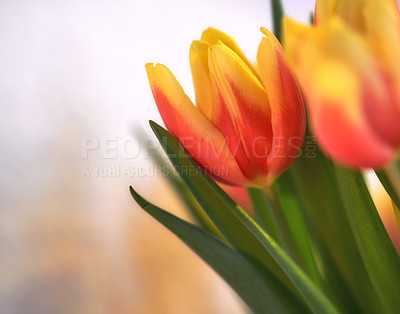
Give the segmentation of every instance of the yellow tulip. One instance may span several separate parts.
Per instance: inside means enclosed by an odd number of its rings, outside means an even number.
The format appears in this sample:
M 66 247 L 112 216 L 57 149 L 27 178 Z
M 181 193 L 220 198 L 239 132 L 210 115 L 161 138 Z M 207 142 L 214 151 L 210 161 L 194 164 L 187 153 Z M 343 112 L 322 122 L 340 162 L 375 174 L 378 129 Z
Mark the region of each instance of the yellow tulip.
M 222 182 L 243 186 L 261 186 L 269 184 L 288 167 L 299 151 L 303 139 L 305 127 L 305 115 L 303 101 L 296 82 L 286 63 L 282 48 L 277 40 L 269 31 L 262 29 L 265 35 L 260 44 L 257 57 L 258 67 L 254 66 L 245 56 L 233 39 L 224 33 L 210 27 L 202 35 L 201 40 L 193 42 L 190 49 L 190 61 L 196 97 L 196 107 L 191 101 L 167 67 L 160 64 L 147 64 L 146 68 L 152 91 L 160 113 L 168 130 L 178 139 L 192 157 L 212 176 Z
M 400 144 L 400 14 L 393 0 L 318 0 L 316 6 L 315 24 L 313 26 L 300 24 L 288 18 L 284 20 L 284 44 L 288 59 L 296 74 L 305 97 L 313 130 L 323 149 L 335 159 L 343 164 L 361 168 L 382 167 L 393 159 Z

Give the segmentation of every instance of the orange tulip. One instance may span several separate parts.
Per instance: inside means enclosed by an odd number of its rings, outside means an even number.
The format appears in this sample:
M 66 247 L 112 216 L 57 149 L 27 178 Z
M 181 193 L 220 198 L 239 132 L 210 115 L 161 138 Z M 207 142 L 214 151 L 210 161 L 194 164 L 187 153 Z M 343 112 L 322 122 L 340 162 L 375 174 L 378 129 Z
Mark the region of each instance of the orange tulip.
M 160 64 L 147 64 L 146 68 L 152 91 L 160 113 L 167 128 L 181 143 L 192 157 L 212 176 L 222 182 L 243 186 L 261 186 L 269 184 L 288 167 L 299 151 L 303 139 L 305 127 L 305 115 L 303 101 L 296 82 L 286 62 L 281 45 L 269 31 L 261 29 L 265 35 L 260 44 L 257 57 L 258 68 L 249 62 L 234 40 L 224 33 L 210 27 L 203 33 L 200 41 L 193 41 L 190 50 L 190 61 L 196 97 L 196 107 L 191 101 L 167 67 Z
M 346 165 L 361 168 L 378 168 L 384 166 L 394 158 L 400 145 L 400 18 L 398 9 L 393 0 L 319 0 L 316 6 L 315 26 L 303 25 L 290 19 L 285 19 L 284 39 L 287 57 L 297 76 L 305 97 L 313 131 L 323 149 L 336 160 Z

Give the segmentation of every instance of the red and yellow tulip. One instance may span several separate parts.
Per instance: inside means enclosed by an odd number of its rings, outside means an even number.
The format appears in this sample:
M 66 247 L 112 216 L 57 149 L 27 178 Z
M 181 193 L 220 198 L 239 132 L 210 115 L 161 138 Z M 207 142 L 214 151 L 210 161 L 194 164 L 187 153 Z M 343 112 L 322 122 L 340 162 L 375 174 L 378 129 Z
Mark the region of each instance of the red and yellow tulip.
M 152 91 L 163 121 L 170 132 L 178 139 L 188 152 L 210 175 L 221 181 L 232 185 L 251 186 L 260 186 L 269 184 L 288 167 L 299 151 L 303 139 L 305 127 L 305 114 L 302 98 L 295 80 L 286 62 L 281 45 L 270 31 L 262 29 L 264 36 L 260 44 L 257 57 L 258 66 L 254 66 L 245 56 L 234 40 L 224 33 L 210 27 L 203 33 L 200 41 L 193 41 L 190 50 L 190 61 L 196 97 L 196 107 L 191 101 L 168 68 L 161 64 L 147 64 L 146 68 Z
M 335 159 L 343 164 L 360 168 L 376 168 L 384 166 L 394 158 L 400 145 L 400 16 L 394 0 L 317 0 L 315 22 L 313 26 L 300 24 L 290 19 L 285 19 L 285 48 L 287 57 L 297 76 L 305 97 L 313 130 L 323 149 Z

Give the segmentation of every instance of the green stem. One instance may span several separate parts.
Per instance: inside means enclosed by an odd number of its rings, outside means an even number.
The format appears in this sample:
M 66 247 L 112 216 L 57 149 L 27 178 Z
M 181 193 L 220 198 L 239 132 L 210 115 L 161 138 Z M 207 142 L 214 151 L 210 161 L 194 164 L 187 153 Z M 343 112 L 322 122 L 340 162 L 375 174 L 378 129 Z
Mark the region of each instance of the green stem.
M 282 25 L 283 9 L 282 4 L 280 0 L 271 0 L 271 4 L 273 21 L 273 32 L 276 37 L 279 41 L 281 41 L 282 29 Z
M 400 198 L 400 160 L 397 160 L 385 167 L 384 170 L 394 189 L 399 198 Z
M 386 167 L 385 167 L 383 171 L 384 171 L 388 179 L 391 184 L 391 194 L 388 192 L 392 199 L 392 205 L 394 212 L 398 228 L 399 228 L 400 231 L 400 159 L 398 159 Z
M 318 287 L 322 287 L 321 275 L 318 269 L 314 254 L 313 254 L 306 224 L 302 215 L 301 210 L 286 193 L 294 193 L 290 185 L 288 185 L 287 177 L 283 177 L 270 187 L 264 187 L 264 199 L 272 226 L 274 227 L 275 237 L 277 241 L 305 272 L 309 275 L 312 280 Z
M 276 227 L 277 237 L 279 241 L 284 248 L 288 249 L 288 245 L 287 234 L 289 227 L 275 192 L 271 187 L 267 186 L 263 188 L 265 195 L 265 200 L 268 207 L 270 211 L 272 219 L 273 219 L 275 227 Z
M 400 158 L 395 161 L 384 168 L 380 170 L 375 170 L 376 174 L 387 192 L 398 209 L 400 209 Z
M 380 218 L 361 173 L 334 164 L 336 177 L 340 183 L 339 188 L 341 193 L 341 197 L 357 244 L 365 266 L 372 283 L 384 307 L 385 313 L 397 313 L 400 305 L 399 299 L 400 291 L 399 280 L 400 282 L 400 258 Z
M 301 255 L 295 242 L 294 235 L 290 227 L 290 225 L 285 215 L 284 211 L 272 186 L 267 186 L 263 188 L 265 195 L 265 200 L 271 214 L 275 228 L 276 232 L 277 242 L 281 244 L 281 245 L 290 256 L 299 262 L 302 260 Z
M 324 293 L 328 291 L 326 287 L 315 257 L 310 240 L 307 225 L 304 219 L 302 207 L 298 202 L 297 196 L 294 190 L 293 182 L 288 174 L 283 174 L 272 186 L 261 189 L 255 188 L 249 188 L 248 190 L 252 200 L 254 212 L 254 216 L 257 222 L 294 261 L 299 268 L 304 272 L 318 289 Z
M 248 188 L 248 192 L 252 202 L 254 214 L 254 218 L 259 225 L 280 245 L 281 245 L 280 237 L 278 235 L 277 229 L 269 207 L 267 204 L 266 196 L 263 190 L 256 188 Z

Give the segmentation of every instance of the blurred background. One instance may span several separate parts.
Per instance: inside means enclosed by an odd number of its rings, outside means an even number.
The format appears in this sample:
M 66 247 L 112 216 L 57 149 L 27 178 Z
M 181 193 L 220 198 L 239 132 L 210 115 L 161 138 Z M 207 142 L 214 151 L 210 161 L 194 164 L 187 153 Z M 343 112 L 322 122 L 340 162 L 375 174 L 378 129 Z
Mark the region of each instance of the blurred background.
M 148 127 L 149 118 L 162 123 L 149 88 L 144 66 L 148 62 L 159 62 L 169 66 L 192 99 L 194 94 L 191 80 L 188 54 L 191 41 L 200 38 L 201 32 L 211 25 L 233 36 L 250 59 L 254 60 L 261 36 L 259 26 L 271 27 L 269 1 L 213 0 L 196 1 L 128 0 L 59 0 L 0 0 L 0 135 L 1 143 L 0 168 L 0 314 L 33 313 L 150 313 L 245 313 L 244 307 L 227 285 L 193 253 L 164 228 L 140 209 L 130 197 L 128 188 L 131 184 L 146 198 L 181 217 L 186 218 L 181 202 L 152 164 L 146 148 L 159 149 Z M 283 1 L 287 14 L 306 22 L 314 5 L 312 0 L 300 1 Z M 392 221 L 389 201 L 372 176 L 371 183 L 386 222 Z M 397 230 L 393 227 L 390 234 L 395 235 Z

